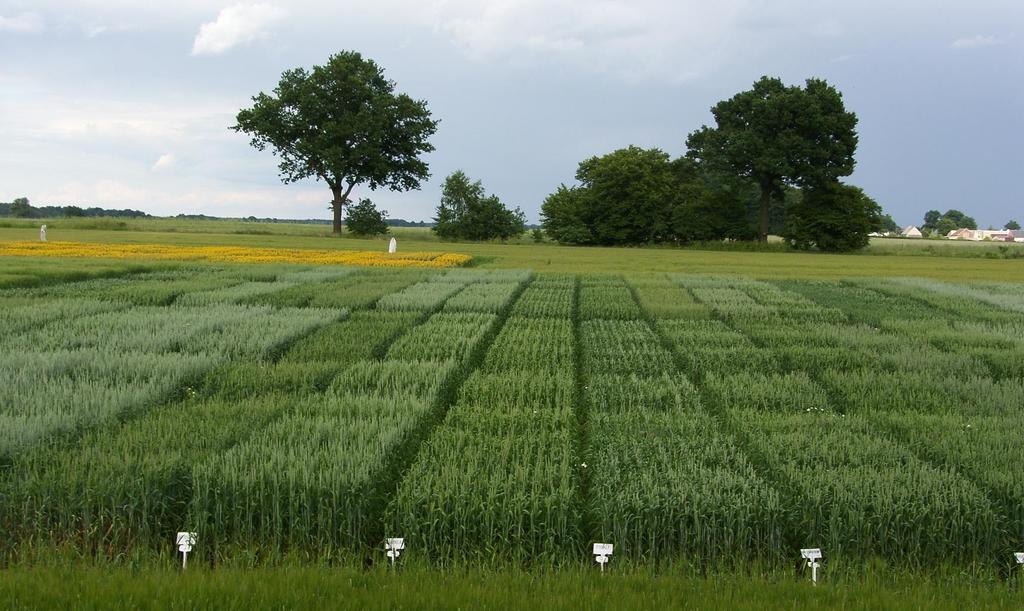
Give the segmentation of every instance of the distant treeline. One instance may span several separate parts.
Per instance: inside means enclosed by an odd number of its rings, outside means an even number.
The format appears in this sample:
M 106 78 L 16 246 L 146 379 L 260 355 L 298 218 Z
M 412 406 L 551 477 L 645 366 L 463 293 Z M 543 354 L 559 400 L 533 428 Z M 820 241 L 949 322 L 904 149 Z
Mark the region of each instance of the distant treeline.
M 190 220 L 227 220 L 251 222 L 291 224 L 300 224 L 331 225 L 332 221 L 328 219 L 293 219 L 261 218 L 253 216 L 238 218 L 209 216 L 201 214 L 195 215 L 178 214 L 174 218 Z M 415 221 L 410 221 L 403 219 L 389 219 L 386 219 L 387 225 L 391 227 L 423 227 L 427 228 L 435 226 L 433 222 Z
M 0 217 L 17 218 L 38 218 L 42 219 L 65 218 L 93 218 L 97 217 L 120 218 L 160 218 L 142 211 L 130 209 L 110 209 L 98 207 L 84 207 L 73 205 L 64 205 L 32 206 L 27 198 L 17 198 L 12 202 L 6 203 L 0 202 Z M 199 214 L 179 214 L 172 218 L 187 220 L 202 220 L 219 221 L 226 220 L 250 222 L 294 224 L 316 224 L 331 225 L 331 219 L 293 219 L 259 218 L 252 216 L 241 218 L 222 217 Z M 408 221 L 404 219 L 385 219 L 389 227 L 434 227 L 434 222 Z
M 17 198 L 13 202 L 5 203 L 0 202 L 0 217 L 29 218 L 57 218 L 90 217 L 142 218 L 152 216 L 144 212 L 130 209 L 109 209 L 98 207 L 84 207 L 73 205 L 58 206 L 54 205 L 46 206 L 32 206 L 27 198 Z

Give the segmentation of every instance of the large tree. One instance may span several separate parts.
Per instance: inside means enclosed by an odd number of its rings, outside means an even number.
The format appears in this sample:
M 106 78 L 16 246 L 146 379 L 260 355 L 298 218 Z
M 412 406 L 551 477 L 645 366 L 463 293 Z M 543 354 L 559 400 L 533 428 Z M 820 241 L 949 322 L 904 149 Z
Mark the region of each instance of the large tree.
M 562 183 L 556 191 L 548 196 L 542 204 L 541 213 L 541 219 L 544 233 L 558 242 L 573 244 L 588 244 L 593 242 L 593 236 L 584 218 L 589 199 L 587 190 L 578 186 L 568 187 Z
M 670 227 L 672 240 L 682 243 L 698 241 L 717 241 L 725 239 L 749 240 L 754 237 L 753 228 L 747 218 L 747 204 L 750 198 L 750 182 L 725 175 L 707 175 L 700 166 L 691 159 L 683 157 L 671 162 L 676 181 L 674 202 L 672 202 Z
M 782 195 L 784 185 L 811 187 L 827 184 L 852 173 L 858 138 L 855 130 L 857 122 L 855 114 L 845 109 L 841 94 L 824 80 L 808 79 L 804 87 L 787 86 L 778 78 L 762 77 L 753 87 L 715 105 L 712 110 L 717 127 L 704 126 L 687 137 L 688 156 L 717 171 L 729 171 L 755 182 L 760 189 L 759 228 L 761 241 L 768 238 L 772 198 Z
M 525 216 L 519 208 L 509 209 L 496 195 L 487 195 L 480 180 L 472 181 L 462 170 L 457 170 L 447 177 L 442 187 L 442 195 L 435 220 L 434 232 L 443 239 L 457 239 L 482 241 L 496 239 L 506 240 L 521 235 L 525 230 Z
M 260 151 L 270 147 L 278 158 L 281 178 L 285 184 L 312 177 L 322 180 L 332 189 L 333 232 L 340 235 L 342 228 L 342 211 L 354 186 L 365 184 L 372 189 L 383 187 L 401 191 L 415 189 L 429 176 L 428 166 L 419 156 L 434 150 L 428 139 L 435 133 L 438 121 L 433 120 L 425 102 L 395 91 L 395 83 L 385 78 L 383 71 L 376 63 L 355 52 L 342 52 L 330 57 L 326 65 L 313 67 L 311 71 L 300 68 L 285 71 L 272 95 L 261 93 L 253 97 L 253 106 L 239 111 L 234 130 L 251 136 L 251 144 Z
M 30 218 L 34 216 L 36 210 L 30 205 L 29 198 L 21 197 L 15 199 L 10 206 L 10 214 L 12 217 L 25 218 Z
M 669 208 L 666 204 L 672 200 L 676 183 L 668 154 L 658 149 L 644 149 L 633 145 L 599 157 L 593 157 L 580 163 L 575 177 L 591 194 L 587 216 L 595 241 L 602 244 L 649 243 L 664 240 L 668 232 Z
M 378 210 L 370 199 L 364 198 L 357 203 L 349 206 L 346 218 L 346 226 L 351 233 L 357 236 L 373 236 L 387 233 L 389 228 L 386 220 L 387 210 Z
M 842 252 L 856 250 L 867 246 L 870 239 L 869 234 L 882 228 L 882 212 L 880 206 L 857 187 L 836 182 L 831 182 L 803 189 L 802 197 L 789 208 L 784 236 L 793 247 L 804 249 L 815 248 L 828 252 Z
M 931 210 L 927 212 L 924 217 L 924 223 L 921 228 L 930 233 L 945 235 L 950 231 L 962 228 L 973 229 L 977 229 L 977 224 L 975 219 L 956 209 L 951 209 L 942 214 L 937 210 Z
M 747 204 L 752 198 L 750 181 L 725 173 L 708 172 L 704 166 L 689 158 L 670 159 L 664 151 L 631 146 L 599 157 L 593 157 L 580 163 L 576 175 L 579 184 L 569 187 L 562 185 L 544 201 L 541 213 L 545 234 L 562 243 L 614 245 L 653 243 L 684 243 L 727 239 L 748 240 L 755 236 L 747 217 Z

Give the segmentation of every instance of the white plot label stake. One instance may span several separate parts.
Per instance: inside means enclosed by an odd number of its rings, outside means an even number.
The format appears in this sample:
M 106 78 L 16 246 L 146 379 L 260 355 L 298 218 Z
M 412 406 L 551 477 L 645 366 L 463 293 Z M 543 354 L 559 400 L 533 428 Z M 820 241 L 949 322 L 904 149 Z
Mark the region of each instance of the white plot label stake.
M 405 546 L 404 538 L 387 538 L 385 548 L 388 557 L 389 557 L 392 567 L 394 567 L 396 560 L 399 556 L 402 550 L 404 550 Z
M 1023 565 L 1024 565 L 1024 552 L 1017 552 L 1015 553 L 1014 554 L 1015 558 L 1018 564 Z
M 392 254 L 396 253 L 397 249 L 397 242 L 396 238 L 393 237 L 390 239 L 388 251 L 391 255 Z
M 801 554 L 803 558 L 807 560 L 807 566 L 812 569 L 812 583 L 817 584 L 817 570 L 821 565 L 816 561 L 822 558 L 822 551 L 818 548 L 808 548 L 806 549 L 801 549 Z
M 605 566 L 609 560 L 609 556 L 613 555 L 613 544 L 603 543 L 595 543 L 593 546 L 593 553 L 595 556 L 595 561 L 600 564 L 602 573 L 604 570 Z
M 192 549 L 196 540 L 196 533 L 192 532 L 177 532 L 176 543 L 178 547 L 178 551 L 182 553 L 182 566 L 184 570 L 187 566 L 187 555 Z
M 44 223 L 40 228 L 40 241 L 44 242 L 47 241 L 46 234 L 47 227 Z

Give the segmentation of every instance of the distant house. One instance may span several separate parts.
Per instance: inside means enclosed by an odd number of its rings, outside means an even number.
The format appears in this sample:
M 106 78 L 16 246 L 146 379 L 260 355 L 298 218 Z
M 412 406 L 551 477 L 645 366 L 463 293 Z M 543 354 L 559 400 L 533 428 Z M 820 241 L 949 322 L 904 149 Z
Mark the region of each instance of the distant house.
M 960 229 L 953 230 L 947 233 L 946 237 L 947 239 L 968 240 L 975 240 L 979 238 L 974 238 L 975 230 L 964 228 L 958 228 Z
M 1015 241 L 1017 236 L 1011 230 L 974 230 L 965 228 L 961 228 L 950 232 L 945 236 L 950 239 L 977 241 L 989 240 L 990 241 Z
M 911 225 L 903 229 L 900 233 L 901 237 L 908 238 L 922 238 L 923 235 L 919 229 L 915 226 Z
M 1014 242 L 1024 242 L 1024 230 L 1011 230 L 1010 233 Z

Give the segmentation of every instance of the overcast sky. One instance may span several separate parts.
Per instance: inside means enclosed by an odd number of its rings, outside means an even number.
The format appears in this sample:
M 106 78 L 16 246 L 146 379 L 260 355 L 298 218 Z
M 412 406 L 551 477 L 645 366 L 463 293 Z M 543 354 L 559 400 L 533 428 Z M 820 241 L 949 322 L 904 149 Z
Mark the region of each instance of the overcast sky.
M 982 227 L 1024 217 L 1024 3 L 1019 0 L 843 0 L 497 0 L 266 1 L 0 0 L 0 202 L 27 195 L 36 205 L 69 203 L 140 209 L 160 216 L 181 213 L 292 218 L 327 218 L 328 188 L 314 182 L 280 185 L 274 156 L 251 149 L 245 136 L 228 131 L 236 113 L 256 92 L 272 90 L 284 69 L 321 63 L 333 52 L 352 48 L 379 62 L 404 93 L 427 100 L 440 125 L 429 160 L 433 177 L 420 191 L 405 193 L 355 191 L 355 196 L 370 196 L 392 216 L 425 221 L 433 215 L 442 177 L 459 168 L 536 221 L 542 199 L 562 182 L 570 183 L 579 160 L 632 144 L 683 155 L 687 133 L 712 120 L 709 108 L 768 74 L 796 84 L 811 76 L 827 79 L 843 92 L 847 107 L 859 115 L 860 146 L 852 182 L 862 187 L 902 224 L 919 223 L 926 209 L 959 208 L 975 216 Z

